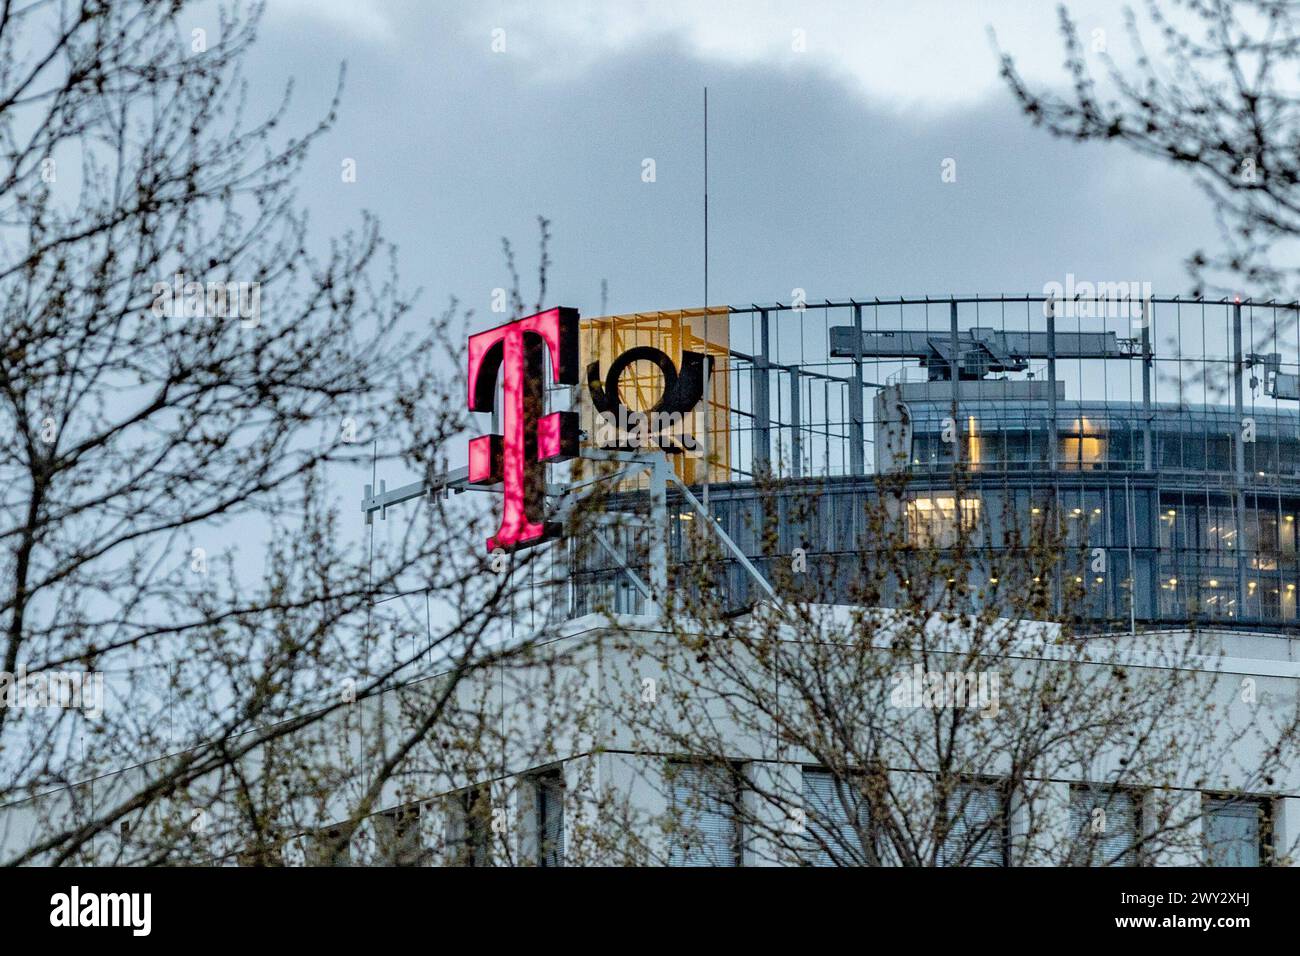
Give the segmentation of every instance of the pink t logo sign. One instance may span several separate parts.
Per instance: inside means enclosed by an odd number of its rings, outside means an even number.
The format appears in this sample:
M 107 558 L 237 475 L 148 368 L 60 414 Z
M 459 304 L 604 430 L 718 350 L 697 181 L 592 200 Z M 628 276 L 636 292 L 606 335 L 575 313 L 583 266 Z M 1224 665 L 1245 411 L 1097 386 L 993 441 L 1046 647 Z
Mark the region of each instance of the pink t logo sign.
M 545 521 L 544 462 L 573 458 L 578 453 L 578 415 L 570 411 L 544 415 L 544 352 L 549 353 L 553 381 L 557 384 L 578 384 L 578 311 L 571 308 L 555 308 L 470 336 L 468 343 L 469 410 L 492 411 L 498 375 L 502 384 L 502 433 L 471 438 L 469 449 L 469 482 L 476 484 L 504 484 L 504 500 L 501 526 L 487 544 L 489 552 L 501 547 L 508 550 L 539 543 L 560 533 L 557 524 Z

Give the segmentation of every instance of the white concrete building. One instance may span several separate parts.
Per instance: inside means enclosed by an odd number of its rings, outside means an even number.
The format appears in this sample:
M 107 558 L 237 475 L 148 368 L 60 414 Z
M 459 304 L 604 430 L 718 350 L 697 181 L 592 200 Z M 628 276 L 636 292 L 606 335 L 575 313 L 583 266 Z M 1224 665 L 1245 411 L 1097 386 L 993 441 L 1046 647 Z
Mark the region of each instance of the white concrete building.
M 969 682 L 970 701 L 944 699 L 941 681 L 929 706 L 899 690 L 901 679 L 860 684 L 861 710 L 887 721 L 896 741 L 926 739 L 930 722 L 968 704 L 999 712 L 991 719 L 970 712 L 972 764 L 947 775 L 959 781 L 939 810 L 934 769 L 900 759 L 886 746 L 874 791 L 844 797 L 853 769 L 823 767 L 821 756 L 791 733 L 779 708 L 798 708 L 798 694 L 774 685 L 771 715 L 741 716 L 691 686 L 676 640 L 650 618 L 610 619 L 593 614 L 561 626 L 535 664 L 481 670 L 457 687 L 458 712 L 420 739 L 404 766 L 366 804 L 365 791 L 378 763 L 377 740 L 393 746 L 425 716 L 443 679 L 432 677 L 342 708 L 272 752 L 255 751 L 243 759 L 248 775 L 274 774 L 285 755 L 331 768 L 331 782 L 290 795 L 274 809 L 277 853 L 288 864 L 517 865 L 649 864 L 760 865 L 815 863 L 1042 865 L 1083 862 L 1145 865 L 1292 864 L 1300 837 L 1300 769 L 1289 755 L 1296 742 L 1269 738 L 1296 710 L 1300 639 L 1270 634 L 1177 631 L 1092 641 L 1087 662 L 1073 661 L 1078 684 L 1098 696 L 1075 704 L 1115 713 L 1114 681 L 1161 687 L 1178 659 L 1184 691 L 1214 708 L 1192 726 L 1185 714 L 1145 715 L 1141 701 L 1132 703 L 1132 726 L 1160 757 L 1125 772 L 1127 729 L 1112 727 L 1113 745 L 1081 756 L 1067 744 L 1032 768 L 1016 767 L 1016 722 L 1030 712 L 1014 696 L 1074 653 L 1060 650 L 1055 625 L 1002 623 L 1006 653 L 979 661 L 986 683 Z M 84 862 L 139 862 L 132 850 L 168 835 L 196 860 L 245 863 L 256 836 L 241 812 L 230 773 L 215 773 L 98 833 Z M 149 776 L 144 766 L 5 808 L 0 816 L 0 851 L 6 859 L 46 837 L 58 823 L 107 808 Z M 862 631 L 860 611 L 818 607 L 817 646 L 847 649 L 846 663 L 885 653 L 899 628 L 884 611 L 871 615 L 870 650 L 853 646 L 847 636 Z M 927 624 L 927 673 L 973 672 L 961 625 Z M 810 636 L 775 623 L 771 608 L 726 625 L 730 629 L 782 628 L 781 652 L 801 653 Z M 924 829 L 945 812 L 952 821 L 941 838 L 881 839 L 886 822 Z M 692 706 L 709 710 L 712 729 L 696 753 L 682 749 Z M 444 743 L 475 719 L 492 730 L 469 747 Z M 1078 714 L 1062 716 L 1061 728 L 1088 723 Z M 1271 760 L 1274 768 L 1262 780 L 1255 771 Z M 363 809 L 359 826 L 346 822 Z

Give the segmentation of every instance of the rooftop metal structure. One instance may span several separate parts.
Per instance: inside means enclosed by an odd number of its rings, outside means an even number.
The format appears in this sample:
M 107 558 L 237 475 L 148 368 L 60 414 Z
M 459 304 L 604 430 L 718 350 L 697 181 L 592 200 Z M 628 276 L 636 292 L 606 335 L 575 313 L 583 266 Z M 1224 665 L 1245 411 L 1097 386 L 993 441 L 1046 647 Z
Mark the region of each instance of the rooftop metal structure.
M 561 616 L 595 609 L 642 610 L 667 586 L 663 563 L 685 560 L 683 522 L 707 515 L 718 532 L 735 571 L 721 583 L 739 605 L 772 590 L 764 570 L 798 546 L 827 590 L 818 599 L 836 601 L 877 544 L 863 537 L 861 514 L 878 500 L 876 476 L 901 473 L 909 483 L 901 518 L 914 547 L 942 549 L 968 508 L 979 516 L 978 540 L 991 560 L 1017 552 L 1001 514 L 1059 514 L 1079 562 L 1105 552 L 1105 572 L 1063 569 L 1087 592 L 1072 612 L 1099 630 L 1179 625 L 1198 620 L 1261 631 L 1297 628 L 1300 553 L 1300 304 L 1231 299 L 1016 296 L 998 295 L 772 303 L 707 310 L 710 322 L 724 323 L 726 404 L 706 419 L 725 424 L 726 440 L 707 444 L 727 451 L 709 496 L 697 495 L 659 463 L 627 464 L 647 476 L 653 521 L 605 528 L 594 550 L 569 541 L 567 597 L 553 602 Z M 420 495 L 466 488 L 465 475 L 453 472 L 429 486 L 420 482 L 390 491 L 367 487 L 362 506 L 368 516 Z M 585 484 L 553 465 L 547 491 L 558 504 Z M 782 513 L 775 556 L 759 526 L 772 506 Z M 553 408 L 576 402 L 577 392 L 558 388 L 550 393 Z M 657 313 L 641 313 L 635 328 L 653 328 Z M 812 505 L 811 516 L 793 518 L 795 501 Z
M 733 410 L 736 457 L 732 464 L 739 478 L 752 477 L 757 462 L 791 476 L 871 473 L 871 423 L 867 409 L 867 395 L 920 369 L 929 381 L 951 381 L 953 402 L 962 403 L 962 384 L 995 376 L 1065 382 L 1067 399 L 1139 407 L 1150 417 L 1159 403 L 1187 404 L 1197 394 L 1203 404 L 1237 408 L 1245 415 L 1265 398 L 1289 404 L 1300 399 L 1300 332 L 1296 320 L 1300 304 L 1168 297 L 1133 299 L 1001 295 L 830 300 L 815 304 L 759 303 L 729 308 L 736 392 L 744 398 Z M 1233 390 L 1242 384 L 1240 407 Z
M 845 559 L 866 550 L 855 516 L 875 495 L 872 478 L 885 471 L 907 473 L 919 510 L 951 497 L 957 464 L 990 525 L 995 509 L 1013 501 L 1046 500 L 1068 518 L 1089 518 L 1070 538 L 1082 550 L 1106 549 L 1113 559 L 1087 612 L 1104 626 L 1175 623 L 1206 617 L 1234 626 L 1294 627 L 1297 577 L 1295 525 L 1300 507 L 1300 305 L 1289 303 L 1163 297 L 998 295 L 759 303 L 726 309 L 730 375 L 726 480 L 713 486 L 709 510 L 761 570 L 762 538 L 747 527 L 758 520 L 757 476 L 787 479 L 778 495 L 816 495 L 821 512 L 812 525 L 780 528 L 783 548 L 811 542 L 810 554 L 843 568 Z M 917 542 L 942 540 L 934 530 L 918 533 Z M 738 593 L 751 590 L 743 574 L 732 582 Z

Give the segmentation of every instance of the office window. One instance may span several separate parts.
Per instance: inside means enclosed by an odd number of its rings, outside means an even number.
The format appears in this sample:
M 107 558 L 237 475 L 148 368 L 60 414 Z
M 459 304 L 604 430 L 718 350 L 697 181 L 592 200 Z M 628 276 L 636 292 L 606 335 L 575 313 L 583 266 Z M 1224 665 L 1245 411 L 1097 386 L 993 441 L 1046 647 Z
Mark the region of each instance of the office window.
M 740 792 L 738 776 L 734 768 L 728 765 L 673 764 L 670 770 L 670 807 L 674 828 L 671 836 L 669 866 L 712 866 L 731 867 L 740 865 L 740 835 L 738 812 Z
M 939 863 L 944 866 L 998 867 L 1006 865 L 1006 836 L 1004 802 L 998 785 L 991 783 L 971 783 L 958 786 L 948 800 L 949 828 L 940 850 Z
M 1071 788 L 1070 825 L 1073 843 L 1069 864 L 1077 866 L 1135 866 L 1138 862 L 1136 848 L 1139 833 L 1140 805 L 1135 793 L 1122 789 L 1098 786 L 1076 786 Z
M 1257 867 L 1267 864 L 1270 827 L 1269 801 L 1249 798 L 1206 798 L 1204 802 L 1203 830 L 1206 846 L 1206 865 L 1212 867 Z
M 1084 417 L 1075 419 L 1058 437 L 1059 445 L 1058 465 L 1064 470 L 1086 470 L 1101 467 L 1106 459 L 1107 437 L 1107 422 Z
M 472 867 L 490 866 L 491 806 L 489 792 L 484 788 L 470 788 L 448 796 L 449 807 L 446 839 L 450 865 Z
M 564 849 L 564 785 L 562 773 L 559 769 L 536 775 L 534 782 L 535 789 L 534 798 L 537 811 L 536 826 L 538 845 L 538 865 L 544 867 L 563 867 Z
M 979 533 L 982 500 L 972 497 L 959 499 L 951 495 L 941 496 L 917 497 L 906 501 L 907 531 L 909 543 L 918 548 L 950 549 L 961 543 L 969 545 L 981 543 Z
M 394 809 L 375 816 L 374 821 L 381 859 L 385 865 L 401 867 L 429 866 L 432 861 L 432 851 L 423 844 L 420 823 L 421 806 L 417 803 Z
M 305 861 L 308 866 L 329 867 L 351 865 L 350 844 L 350 829 L 346 827 L 336 827 L 309 834 L 306 841 Z
M 865 799 L 851 783 L 839 780 L 830 771 L 807 768 L 803 770 L 802 791 L 806 837 L 808 844 L 805 858 L 811 866 L 837 866 L 864 865 L 865 861 L 861 832 L 867 818 Z

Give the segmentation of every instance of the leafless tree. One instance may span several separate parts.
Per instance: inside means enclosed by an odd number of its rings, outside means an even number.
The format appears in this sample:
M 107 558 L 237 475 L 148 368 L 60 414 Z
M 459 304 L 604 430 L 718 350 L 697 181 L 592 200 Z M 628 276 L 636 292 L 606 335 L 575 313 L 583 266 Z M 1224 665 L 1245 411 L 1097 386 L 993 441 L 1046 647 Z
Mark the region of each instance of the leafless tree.
M 1046 505 L 1028 527 L 1006 520 L 1007 540 L 993 541 L 988 516 L 960 505 L 980 500 L 956 469 L 954 507 L 939 515 L 908 506 L 919 495 L 904 478 L 880 478 L 877 496 L 862 508 L 863 550 L 847 557 L 795 552 L 787 528 L 807 525 L 795 512 L 817 510 L 809 485 L 771 480 L 750 518 L 763 545 L 759 562 L 780 598 L 729 608 L 716 597 L 731 557 L 700 534 L 673 587 L 673 601 L 657 628 L 624 628 L 627 663 L 608 692 L 618 716 L 610 747 L 639 756 L 640 785 L 659 794 L 648 824 L 662 835 L 652 852 L 657 862 L 717 864 L 744 857 L 754 863 L 857 866 L 1122 865 L 1154 860 L 1198 865 L 1204 858 L 1202 790 L 1247 808 L 1283 794 L 1296 764 L 1300 713 L 1290 684 L 1217 671 L 1223 652 L 1204 634 L 1093 634 L 1076 627 L 1087 551 L 1069 539 L 1068 517 Z M 1292 859 L 1296 847 L 1273 845 L 1274 860 Z
M 1194 250 L 1187 260 L 1198 290 L 1297 299 L 1297 268 L 1290 263 L 1287 246 L 1300 232 L 1300 162 L 1295 147 L 1300 131 L 1300 92 L 1293 81 L 1300 52 L 1296 3 L 1285 0 L 1145 0 L 1145 17 L 1125 13 L 1133 63 L 1118 66 L 1104 39 L 1082 34 L 1066 6 L 1059 9 L 1070 91 L 1063 94 L 1034 87 L 1018 70 L 1012 50 L 1002 53 L 1002 73 L 1026 115 L 1054 135 L 1084 141 L 1115 141 L 1188 170 L 1213 203 L 1224 240 L 1223 250 Z
M 530 643 L 506 627 L 533 607 L 517 584 L 534 573 L 529 552 L 490 564 L 484 548 L 493 511 L 441 493 L 375 519 L 364 547 L 341 531 L 337 500 L 353 511 L 364 480 L 398 467 L 432 479 L 446 470 L 448 448 L 466 436 L 463 333 L 470 316 L 455 303 L 430 320 L 418 319 L 397 275 L 396 256 L 372 217 L 328 242 L 315 236 L 293 190 L 306 155 L 335 119 L 343 84 L 320 123 L 297 133 L 287 130 L 290 88 L 271 114 L 250 118 L 241 68 L 263 12 L 260 4 L 197 5 L 136 0 L 0 2 L 0 434 L 0 804 L 6 804 L 0 852 L 5 862 L 276 862 L 327 806 L 343 849 L 356 820 L 384 809 L 419 744 L 465 730 L 475 713 L 463 710 L 458 684 L 483 668 L 503 668 Z M 436 672 L 404 698 L 420 706 L 397 730 L 378 709 L 379 692 Z M 89 694 L 102 677 L 102 700 L 53 690 L 65 673 Z M 479 753 L 488 745 L 477 738 L 460 749 Z M 346 159 L 337 188 L 349 189 Z

